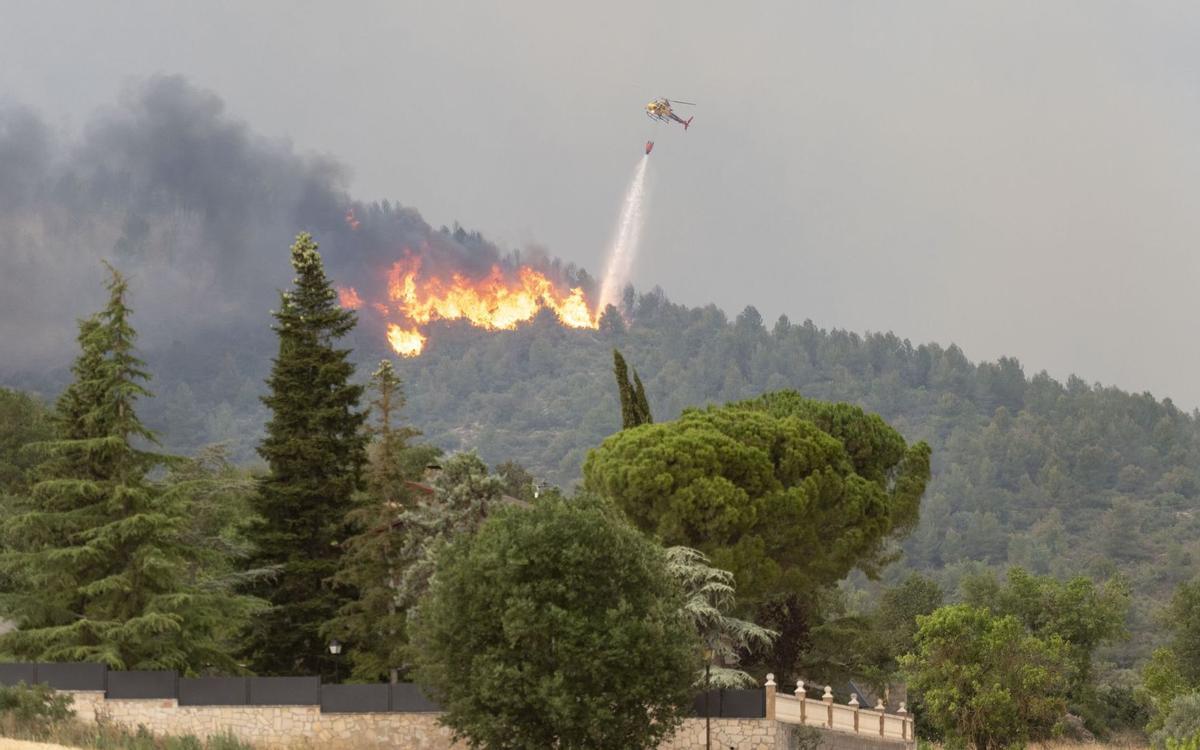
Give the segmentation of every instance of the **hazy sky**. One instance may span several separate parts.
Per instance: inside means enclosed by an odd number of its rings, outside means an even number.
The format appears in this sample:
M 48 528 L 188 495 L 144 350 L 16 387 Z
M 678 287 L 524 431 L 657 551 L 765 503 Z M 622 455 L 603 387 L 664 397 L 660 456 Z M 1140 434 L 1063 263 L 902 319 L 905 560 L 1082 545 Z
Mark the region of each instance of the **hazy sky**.
M 635 283 L 693 305 L 714 301 L 732 314 L 753 303 L 769 322 L 781 313 L 826 327 L 891 331 L 915 341 L 957 342 L 973 360 L 1015 354 L 1030 373 L 1043 369 L 1173 398 L 1186 409 L 1200 404 L 1200 349 L 1195 336 L 1200 228 L 1200 4 L 1193 2 L 960 2 L 824 2 L 820 3 L 564 2 L 66 2 L 0 0 L 0 99 L 29 105 L 66 133 L 77 129 L 128 86 L 156 73 L 177 73 L 224 98 L 228 111 L 265 135 L 290 139 L 298 150 L 332 155 L 349 166 L 357 199 L 390 198 L 417 208 L 435 225 L 458 220 L 510 248 L 535 243 L 599 273 L 625 186 L 647 138 L 654 137 L 651 202 Z M 691 130 L 653 125 L 639 110 L 656 95 L 698 102 Z

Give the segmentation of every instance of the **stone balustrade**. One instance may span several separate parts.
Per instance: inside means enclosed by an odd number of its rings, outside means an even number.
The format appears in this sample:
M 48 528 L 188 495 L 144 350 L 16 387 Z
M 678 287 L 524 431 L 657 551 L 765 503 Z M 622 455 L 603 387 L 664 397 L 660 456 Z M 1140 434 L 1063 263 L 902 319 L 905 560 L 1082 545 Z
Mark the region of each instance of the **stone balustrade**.
M 808 698 L 803 680 L 798 682 L 793 695 L 777 694 L 772 674 L 768 676 L 765 688 L 767 695 L 767 718 L 786 723 L 804 725 L 832 731 L 860 735 L 883 740 L 896 740 L 908 743 L 914 742 L 914 720 L 908 713 L 903 702 L 896 713 L 887 713 L 881 700 L 873 709 L 862 709 L 855 694 L 846 705 L 834 702 L 831 686 L 825 686 L 822 698 L 818 700 Z

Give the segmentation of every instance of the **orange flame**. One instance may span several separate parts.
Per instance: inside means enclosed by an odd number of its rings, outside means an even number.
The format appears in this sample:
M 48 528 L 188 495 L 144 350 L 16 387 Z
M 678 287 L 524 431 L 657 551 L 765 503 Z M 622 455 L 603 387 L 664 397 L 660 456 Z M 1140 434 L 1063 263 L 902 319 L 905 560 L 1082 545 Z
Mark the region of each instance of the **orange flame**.
M 387 337 L 393 349 L 402 356 L 411 357 L 421 354 L 427 339 L 421 328 L 434 320 L 465 320 L 474 326 L 489 330 L 514 330 L 519 323 L 532 320 L 542 308 L 553 311 L 563 325 L 573 328 L 599 328 L 581 287 L 565 291 L 538 270 L 524 266 L 509 273 L 496 264 L 483 278 L 470 278 L 456 271 L 449 278 L 420 276 L 422 258 L 407 253 L 403 259 L 394 263 L 387 275 L 387 303 L 373 302 L 371 307 L 385 319 L 393 317 L 402 322 L 388 322 Z M 343 306 L 357 309 L 363 304 L 353 287 L 339 289 L 339 298 Z
M 387 336 L 390 344 L 395 352 L 406 357 L 414 357 L 420 354 L 423 350 L 426 338 L 418 329 L 405 330 L 395 323 L 389 323 L 387 329 Z
M 410 320 L 423 325 L 435 319 L 450 320 L 465 319 L 476 326 L 490 330 L 515 329 L 516 323 L 531 320 L 543 306 L 554 311 L 565 325 L 576 328 L 597 328 L 581 289 L 572 289 L 569 294 L 562 294 L 548 278 L 531 268 L 523 267 L 518 270 L 516 283 L 510 283 L 499 266 L 493 266 L 490 274 L 475 282 L 457 273 L 453 274 L 448 282 L 435 277 L 418 285 L 421 258 L 413 256 L 395 263 L 389 273 L 388 293 L 390 298 Z
M 363 303 L 358 293 L 354 287 L 346 287 L 338 289 L 339 304 L 343 307 L 349 309 L 359 309 Z

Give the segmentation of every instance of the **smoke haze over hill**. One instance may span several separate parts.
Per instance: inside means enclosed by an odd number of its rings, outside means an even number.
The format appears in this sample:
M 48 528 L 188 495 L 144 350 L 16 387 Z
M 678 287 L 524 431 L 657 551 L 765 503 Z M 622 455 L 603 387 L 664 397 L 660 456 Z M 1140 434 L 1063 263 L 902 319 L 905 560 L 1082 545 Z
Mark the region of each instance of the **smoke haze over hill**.
M 654 136 L 657 187 L 633 281 L 640 289 L 660 285 L 689 306 L 713 302 L 731 313 L 753 303 L 769 321 L 782 313 L 849 330 L 894 330 L 920 341 L 956 342 L 975 359 L 1012 355 L 1063 380 L 1070 373 L 1200 406 L 1200 348 L 1181 345 L 1193 336 L 1200 214 L 1191 204 L 1200 176 L 1200 99 L 1195 96 L 1200 8 L 1194 3 L 1063 2 L 918 0 L 900 4 L 762 2 L 750 7 L 621 1 L 584 6 L 539 0 L 497 3 L 357 2 L 297 5 L 283 0 L 186 4 L 133 0 L 116 4 L 47 1 L 7 4 L 0 30 L 0 97 L 31 105 L 51 126 L 51 135 L 77 132 L 126 85 L 157 73 L 178 73 L 219 96 L 258 133 L 294 139 L 297 153 L 331 153 L 347 166 L 340 184 L 359 200 L 390 198 L 416 208 L 436 227 L 460 219 L 506 248 L 543 244 L 556 256 L 598 272 L 631 161 Z M 696 120 L 686 134 L 650 123 L 638 110 L 657 95 L 696 101 Z
M 62 138 L 30 110 L 11 105 L 0 111 L 0 338 L 3 342 L 3 371 L 62 367 L 72 356 L 74 320 L 99 306 L 103 258 L 132 276 L 143 346 L 152 350 L 174 341 L 191 347 L 206 336 L 238 334 L 255 339 L 268 334 L 266 317 L 289 278 L 286 250 L 297 230 L 311 231 L 323 243 L 330 274 L 343 283 L 379 286 L 386 267 L 406 249 L 419 250 L 427 268 L 479 273 L 508 260 L 476 233 L 433 231 L 415 211 L 386 203 L 355 204 L 345 190 L 345 169 L 332 159 L 298 154 L 288 142 L 264 138 L 227 113 L 220 98 L 177 77 L 156 77 L 127 89 L 116 106 L 101 111 L 76 138 Z M 535 251 L 524 255 L 561 278 L 576 275 Z M 346 217 L 349 210 L 358 212 L 352 226 Z

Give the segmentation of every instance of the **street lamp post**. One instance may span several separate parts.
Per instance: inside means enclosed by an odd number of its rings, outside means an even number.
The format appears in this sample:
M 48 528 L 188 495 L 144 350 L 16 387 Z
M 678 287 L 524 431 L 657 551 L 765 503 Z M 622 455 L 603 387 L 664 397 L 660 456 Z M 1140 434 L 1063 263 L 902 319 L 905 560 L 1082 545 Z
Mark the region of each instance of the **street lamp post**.
M 335 667 L 335 683 L 340 683 L 340 656 L 342 649 L 342 643 L 336 639 L 330 641 L 328 648 L 334 659 Z
M 704 650 L 705 666 L 705 711 L 706 733 L 706 741 L 705 750 L 711 750 L 711 736 L 710 699 L 711 695 L 710 686 L 710 669 L 713 656 L 713 648 L 706 647 Z

